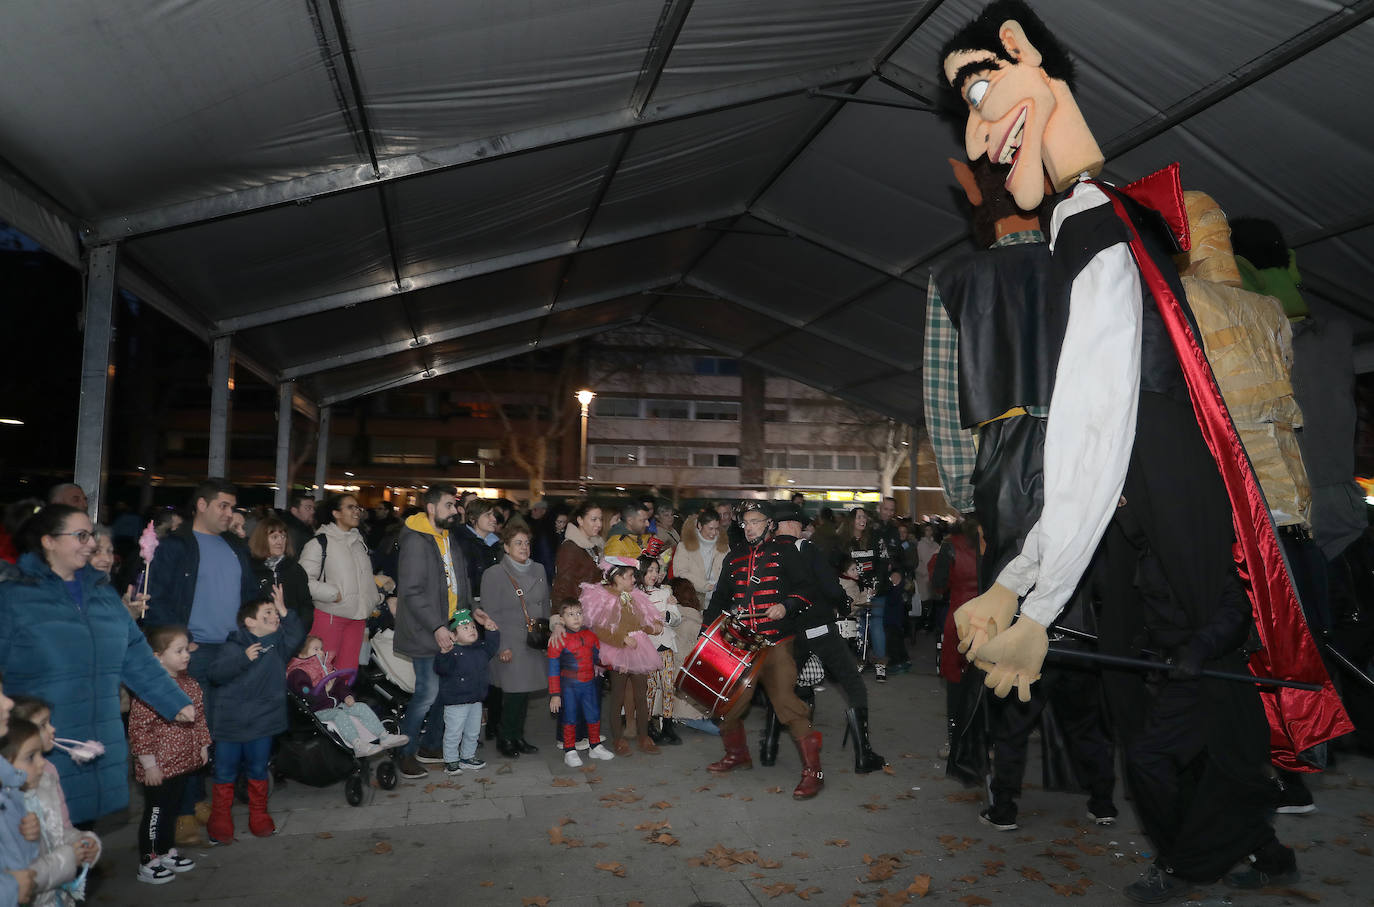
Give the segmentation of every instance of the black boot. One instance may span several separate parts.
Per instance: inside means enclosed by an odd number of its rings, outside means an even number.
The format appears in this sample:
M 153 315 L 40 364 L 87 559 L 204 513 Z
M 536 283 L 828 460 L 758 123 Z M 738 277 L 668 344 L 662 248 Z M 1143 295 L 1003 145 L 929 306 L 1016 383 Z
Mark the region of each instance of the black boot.
M 669 745 L 682 745 L 682 740 L 676 733 L 674 727 L 674 721 L 670 718 L 664 718 L 662 721 L 662 738 L 658 743 L 665 743 Z
M 665 742 L 665 738 L 661 729 L 662 723 L 662 719 L 658 718 L 651 718 L 648 724 L 648 736 L 656 746 Z
M 771 704 L 766 708 L 764 730 L 760 737 L 759 762 L 765 766 L 775 765 L 777 757 L 781 724 Z
M 508 758 L 517 758 L 522 754 L 517 741 L 512 741 L 497 737 L 497 750 L 504 756 Z
M 855 760 L 855 774 L 863 774 L 880 770 L 887 764 L 883 757 L 873 751 L 870 744 L 867 709 L 848 708 L 845 713 L 848 729 L 855 742 L 854 750 Z

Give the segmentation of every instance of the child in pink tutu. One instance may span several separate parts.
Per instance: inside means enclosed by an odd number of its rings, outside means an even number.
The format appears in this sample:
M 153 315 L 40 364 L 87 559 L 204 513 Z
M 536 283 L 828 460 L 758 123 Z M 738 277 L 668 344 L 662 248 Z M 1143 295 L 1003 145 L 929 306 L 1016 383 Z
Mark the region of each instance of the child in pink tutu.
M 633 558 L 609 557 L 603 559 L 604 581 L 598 584 L 584 583 L 580 586 L 580 599 L 587 624 L 598 636 L 601 663 L 610 670 L 611 688 L 601 726 L 612 728 L 614 753 L 625 757 L 632 753 L 625 738 L 625 729 L 634 719 L 638 746 L 643 753 L 656 754 L 661 751 L 648 736 L 647 676 L 662 667 L 662 660 L 650 636 L 662 631 L 661 613 L 644 593 L 634 587 L 636 562 Z M 622 703 L 626 703 L 625 725 L 621 724 L 618 713 Z M 627 682 L 632 693 L 628 701 L 625 694 Z

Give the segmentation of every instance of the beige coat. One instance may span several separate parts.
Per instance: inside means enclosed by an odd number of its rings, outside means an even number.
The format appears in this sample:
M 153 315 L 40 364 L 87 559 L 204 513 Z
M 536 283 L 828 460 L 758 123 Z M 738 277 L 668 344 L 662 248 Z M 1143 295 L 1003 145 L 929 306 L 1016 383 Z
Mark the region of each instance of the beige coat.
M 346 532 L 333 523 L 328 523 L 319 531 L 329 539 L 323 554 L 323 575 L 321 575 L 321 547 L 318 538 L 312 538 L 303 548 L 299 561 L 308 578 L 311 595 L 316 608 L 343 619 L 365 620 L 381 602 L 381 594 L 374 578 L 367 546 L 357 528 Z
M 675 552 L 671 565 L 672 576 L 688 579 L 696 590 L 703 605 L 708 601 L 722 570 L 724 560 L 729 548 L 726 529 L 722 527 L 711 549 L 709 564 L 702 559 L 702 545 L 711 545 L 698 535 L 695 518 L 689 518 L 682 529 L 682 541 Z

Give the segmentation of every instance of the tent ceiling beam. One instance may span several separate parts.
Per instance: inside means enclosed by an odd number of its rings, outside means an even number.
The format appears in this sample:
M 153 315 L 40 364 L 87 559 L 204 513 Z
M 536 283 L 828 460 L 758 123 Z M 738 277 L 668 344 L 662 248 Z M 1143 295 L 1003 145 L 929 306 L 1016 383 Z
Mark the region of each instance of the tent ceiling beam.
M 935 113 L 934 108 L 927 105 L 867 97 L 855 94 L 848 94 L 822 89 L 814 89 L 808 92 L 808 97 L 838 100 L 853 103 L 927 113 Z
M 581 251 L 589 251 L 649 238 L 666 233 L 687 229 L 738 216 L 744 209 L 741 204 L 717 211 L 656 221 L 595 236 L 581 242 L 569 240 L 415 275 L 403 279 L 399 287 L 390 282 L 376 284 L 304 300 L 279 304 L 267 309 L 222 319 L 214 326 L 217 333 L 238 332 L 283 321 L 322 313 L 400 294 L 461 281 L 470 278 L 557 259 Z
M 288 380 L 413 350 L 507 326 L 537 320 L 554 313 L 555 302 L 528 300 L 502 300 L 500 307 L 502 314 L 471 321 L 454 323 L 411 340 L 400 340 L 375 345 L 364 350 L 347 352 L 325 357 L 283 369 L 279 376 L 281 380 Z M 654 280 L 595 293 L 584 294 L 559 302 L 556 312 L 567 312 L 639 293 L 677 280 L 680 275 L 666 275 Z
M 802 331 L 807 331 L 806 322 L 779 312 L 777 308 L 760 303 L 723 290 L 712 284 L 699 278 L 688 276 L 686 283 L 740 307 L 774 319 L 781 323 Z M 889 367 L 898 368 L 904 367 L 902 363 L 883 353 L 856 342 L 843 338 L 813 334 L 817 339 L 868 357 Z
M 610 330 L 606 325 L 595 325 L 557 334 L 541 342 L 533 340 L 510 344 L 478 355 L 440 364 L 400 377 L 378 382 L 329 395 L 323 399 L 322 405 L 329 406 L 381 391 L 393 389 L 441 375 L 453 373 L 530 352 L 540 346 L 554 346 Z
M 1217 80 L 1104 144 L 1103 149 L 1106 159 L 1110 161 L 1190 119 L 1358 26 L 1374 15 L 1374 0 L 1359 0 L 1340 8 L 1324 19 L 1266 52 L 1233 69 Z
M 665 67 L 692 7 L 694 0 L 664 0 L 662 10 L 630 99 L 630 109 L 636 118 L 641 115 L 659 82 Z
M 924 287 L 924 282 L 907 277 L 908 268 L 887 264 L 877 257 L 829 237 L 820 232 L 763 208 L 754 208 L 749 212 L 751 216 L 785 232 L 788 237 L 795 237 L 848 260 L 892 278 L 911 285 Z
M 803 93 L 812 88 L 845 84 L 873 75 L 868 61 L 857 61 L 676 98 L 648 105 L 637 118 L 629 107 L 555 124 L 543 125 L 429 150 L 379 160 L 376 174 L 370 164 L 338 169 L 132 213 L 110 217 L 95 224 L 82 238 L 89 244 L 125 239 L 292 203 L 307 203 L 313 199 L 420 175 L 441 172 L 480 162 L 603 136 L 656 123 L 670 122 Z

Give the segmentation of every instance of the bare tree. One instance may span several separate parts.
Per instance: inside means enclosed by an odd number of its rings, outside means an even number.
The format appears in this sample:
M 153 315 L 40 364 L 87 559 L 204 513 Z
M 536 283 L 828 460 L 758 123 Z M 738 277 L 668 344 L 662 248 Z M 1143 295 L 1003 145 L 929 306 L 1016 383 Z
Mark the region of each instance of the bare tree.
M 512 419 L 496 394 L 488 385 L 480 369 L 475 373 L 484 390 L 491 399 L 502 424 L 503 431 L 502 450 L 528 477 L 530 501 L 544 497 L 549 452 L 572 426 L 577 424 L 580 408 L 573 395 L 581 375 L 581 349 L 579 344 L 569 344 L 563 348 L 561 365 L 552 382 L 547 408 L 529 404 L 524 418 Z
M 860 408 L 851 406 L 846 408 L 847 423 L 844 427 L 850 436 L 857 439 L 875 454 L 877 461 L 878 485 L 883 496 L 891 496 L 896 475 L 909 458 L 910 446 L 914 439 L 911 427 L 894 419 Z

